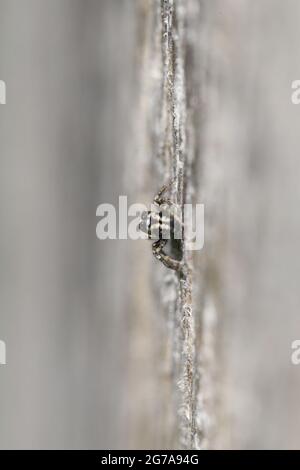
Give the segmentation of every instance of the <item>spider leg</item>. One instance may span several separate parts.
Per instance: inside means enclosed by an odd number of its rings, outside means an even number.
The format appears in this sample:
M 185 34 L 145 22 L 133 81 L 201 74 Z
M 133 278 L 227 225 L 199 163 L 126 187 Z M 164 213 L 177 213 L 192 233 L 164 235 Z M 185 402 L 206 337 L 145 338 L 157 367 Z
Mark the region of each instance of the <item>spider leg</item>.
M 154 201 L 154 205 L 155 203 L 158 207 L 164 205 L 172 206 L 175 204 L 168 198 L 166 198 L 155 196 Z
M 163 195 L 167 190 L 171 187 L 175 180 L 175 178 L 173 178 L 167 183 L 163 185 L 157 194 L 154 198 L 154 203 L 158 205 L 165 204 L 163 203 L 167 204 L 172 205 L 172 203 L 169 198 L 164 198 Z
M 167 267 L 167 268 L 172 269 L 176 271 L 180 271 L 183 267 L 183 263 L 180 261 L 174 259 L 168 255 L 163 251 L 164 246 L 166 245 L 167 241 L 162 239 L 157 241 L 153 243 L 152 248 L 153 255 Z

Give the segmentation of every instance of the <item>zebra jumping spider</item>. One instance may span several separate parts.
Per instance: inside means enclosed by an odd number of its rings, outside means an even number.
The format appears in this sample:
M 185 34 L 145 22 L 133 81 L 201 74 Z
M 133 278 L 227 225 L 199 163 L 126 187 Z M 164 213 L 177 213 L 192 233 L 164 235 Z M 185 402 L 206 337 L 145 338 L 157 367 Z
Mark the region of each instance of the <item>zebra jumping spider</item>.
M 139 227 L 142 232 L 146 233 L 149 240 L 155 240 L 152 246 L 153 255 L 168 268 L 179 272 L 183 269 L 182 254 L 182 248 L 183 228 L 182 213 L 178 205 L 174 204 L 170 199 L 165 197 L 165 193 L 173 183 L 172 181 L 163 186 L 154 198 L 153 203 L 158 207 L 159 211 L 150 210 L 142 213 Z M 163 250 L 170 240 L 170 255 Z

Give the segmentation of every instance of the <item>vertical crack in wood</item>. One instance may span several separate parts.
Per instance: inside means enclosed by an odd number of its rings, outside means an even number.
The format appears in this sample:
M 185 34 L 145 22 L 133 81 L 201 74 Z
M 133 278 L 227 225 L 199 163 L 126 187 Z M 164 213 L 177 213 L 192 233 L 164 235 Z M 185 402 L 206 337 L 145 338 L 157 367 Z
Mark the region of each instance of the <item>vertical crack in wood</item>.
M 199 29 L 204 26 L 199 20 L 199 0 L 140 0 L 143 10 L 144 28 L 140 29 L 143 40 L 140 83 L 141 87 L 136 133 L 138 141 L 139 162 L 144 162 L 139 171 L 145 177 L 140 180 L 150 195 L 171 178 L 175 180 L 170 191 L 170 199 L 182 208 L 185 203 L 195 203 L 194 197 L 199 194 L 199 171 L 196 167 L 200 157 L 199 133 L 202 129 L 202 117 L 200 113 L 200 90 L 203 86 L 204 76 L 201 66 L 201 48 L 199 44 Z M 198 265 L 199 254 L 186 249 L 187 245 L 183 239 L 183 253 L 184 271 L 180 274 L 153 263 L 154 303 L 157 307 L 157 321 L 158 327 L 154 354 L 157 361 L 160 393 L 155 403 L 158 417 L 156 438 L 160 448 L 173 448 L 196 449 L 206 447 L 208 442 L 205 422 L 209 419 L 205 413 L 207 399 L 203 397 L 203 372 L 207 365 L 203 363 L 203 338 L 206 334 L 202 319 L 205 293 L 204 279 L 205 273 Z M 157 183 L 153 189 L 148 170 L 154 170 Z M 185 224 L 190 223 L 185 213 Z
M 192 183 L 186 177 L 189 172 L 187 167 L 186 130 L 186 94 L 184 61 L 185 55 L 186 3 L 181 0 L 161 0 L 162 37 L 163 77 L 163 92 L 162 115 L 164 119 L 165 131 L 163 148 L 166 171 L 175 181 L 172 193 L 173 201 L 182 207 L 186 201 L 186 187 Z M 195 429 L 193 403 L 194 361 L 195 354 L 194 349 L 195 336 L 192 303 L 192 258 L 185 248 L 185 241 L 183 241 L 183 253 L 184 269 L 182 274 L 178 276 L 174 275 L 173 280 L 174 288 L 177 292 L 177 298 L 174 307 L 174 314 L 173 321 L 175 322 L 173 346 L 173 368 L 174 386 L 177 391 L 178 421 L 178 437 L 179 445 L 183 448 L 192 448 Z

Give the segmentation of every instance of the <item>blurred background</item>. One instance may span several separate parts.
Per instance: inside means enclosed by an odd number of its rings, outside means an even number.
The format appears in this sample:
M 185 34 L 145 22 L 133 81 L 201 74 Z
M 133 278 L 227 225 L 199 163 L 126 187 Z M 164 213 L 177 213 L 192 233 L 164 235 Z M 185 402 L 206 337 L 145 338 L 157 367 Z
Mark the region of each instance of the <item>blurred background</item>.
M 143 36 L 144 25 L 159 1 L 145 0 L 0 0 L 0 79 L 7 83 L 7 104 L 0 106 L 0 339 L 6 341 L 7 366 L 0 366 L 0 448 L 162 448 L 170 445 L 159 436 L 168 434 L 173 421 L 160 422 L 165 399 L 159 397 L 158 369 L 161 340 L 164 335 L 152 285 L 153 261 L 149 242 L 96 239 L 96 207 L 102 203 L 117 204 L 119 195 L 128 194 L 132 202 L 149 203 L 158 186 L 148 176 L 150 154 L 143 146 L 147 131 L 146 98 L 151 98 L 151 86 L 145 86 L 145 76 L 156 81 L 155 71 L 145 68 L 145 42 L 156 44 L 156 35 Z M 195 54 L 194 72 L 201 87 L 197 133 L 201 136 L 201 170 L 220 192 L 215 194 L 198 189 L 209 217 L 210 207 L 221 212 L 222 241 L 217 250 L 210 246 L 220 276 L 219 297 L 223 301 L 217 312 L 218 332 L 214 346 L 218 380 L 211 384 L 219 402 L 214 437 L 207 447 L 238 448 L 300 448 L 300 368 L 291 364 L 291 342 L 300 338 L 299 243 L 300 236 L 299 133 L 300 107 L 291 103 L 291 82 L 300 78 L 300 63 L 298 59 L 300 4 L 297 0 L 240 0 L 189 0 L 188 4 L 198 11 L 192 29 Z

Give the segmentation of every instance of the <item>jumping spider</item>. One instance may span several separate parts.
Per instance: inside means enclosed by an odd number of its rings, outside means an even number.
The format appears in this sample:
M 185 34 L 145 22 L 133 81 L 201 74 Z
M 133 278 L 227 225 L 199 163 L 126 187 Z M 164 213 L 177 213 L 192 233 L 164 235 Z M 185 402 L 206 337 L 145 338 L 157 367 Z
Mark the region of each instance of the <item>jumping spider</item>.
M 170 183 L 165 184 L 154 198 L 153 203 L 159 208 L 159 212 L 151 210 L 143 212 L 141 215 L 141 220 L 139 226 L 141 231 L 147 234 L 149 240 L 155 240 L 152 246 L 153 255 L 167 267 L 176 271 L 181 271 L 183 267 L 182 256 L 182 248 L 183 228 L 182 215 L 179 206 L 175 204 L 168 198 L 164 197 L 165 193 L 169 189 L 173 182 L 172 180 Z M 170 239 L 170 254 L 167 254 L 164 250 L 164 248 Z

